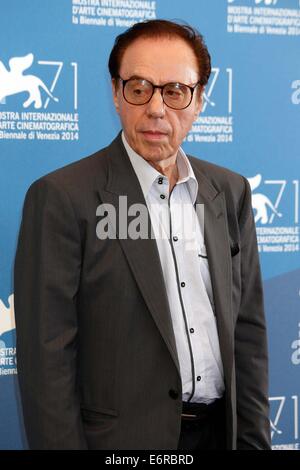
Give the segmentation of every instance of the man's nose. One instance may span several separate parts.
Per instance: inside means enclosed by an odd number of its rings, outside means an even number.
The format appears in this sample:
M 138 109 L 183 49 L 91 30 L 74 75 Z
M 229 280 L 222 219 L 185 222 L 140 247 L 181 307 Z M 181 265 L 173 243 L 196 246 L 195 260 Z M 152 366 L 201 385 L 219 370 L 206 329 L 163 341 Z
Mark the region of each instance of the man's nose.
M 162 93 L 160 89 L 158 88 L 156 89 L 155 89 L 150 101 L 147 104 L 147 115 L 151 117 L 157 117 L 155 118 L 163 117 L 165 114 L 165 105 L 162 97 Z

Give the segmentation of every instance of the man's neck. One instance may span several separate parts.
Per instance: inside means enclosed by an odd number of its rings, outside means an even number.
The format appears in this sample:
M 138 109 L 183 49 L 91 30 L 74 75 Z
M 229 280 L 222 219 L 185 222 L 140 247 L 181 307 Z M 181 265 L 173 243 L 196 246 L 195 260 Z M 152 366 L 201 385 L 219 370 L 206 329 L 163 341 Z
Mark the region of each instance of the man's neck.
M 138 154 L 143 159 L 160 173 L 167 177 L 169 182 L 169 193 L 170 193 L 178 181 L 179 175 L 177 163 L 177 153 L 163 160 L 155 162 L 149 160 Z M 123 130 L 122 136 L 127 144 L 131 149 L 134 153 L 136 151 L 130 146 Z

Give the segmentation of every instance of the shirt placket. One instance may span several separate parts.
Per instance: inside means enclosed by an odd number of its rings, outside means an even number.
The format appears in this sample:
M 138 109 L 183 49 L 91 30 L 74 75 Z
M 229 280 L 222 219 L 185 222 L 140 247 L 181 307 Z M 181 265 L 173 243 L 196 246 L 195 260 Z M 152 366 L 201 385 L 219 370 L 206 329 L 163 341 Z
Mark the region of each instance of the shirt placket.
M 188 314 L 188 293 L 189 287 L 187 283 L 184 259 L 182 251 L 184 248 L 184 242 L 183 238 L 184 234 L 182 230 L 183 210 L 184 210 L 182 195 L 182 189 L 180 185 L 176 185 L 169 199 L 170 229 L 170 243 L 173 256 L 176 273 L 177 285 L 184 319 L 186 339 L 190 356 L 192 376 L 192 391 L 189 400 L 191 400 L 195 392 L 196 384 L 197 381 L 201 380 L 200 376 L 195 376 L 195 366 L 193 341 L 194 329 L 190 324 L 190 317 Z

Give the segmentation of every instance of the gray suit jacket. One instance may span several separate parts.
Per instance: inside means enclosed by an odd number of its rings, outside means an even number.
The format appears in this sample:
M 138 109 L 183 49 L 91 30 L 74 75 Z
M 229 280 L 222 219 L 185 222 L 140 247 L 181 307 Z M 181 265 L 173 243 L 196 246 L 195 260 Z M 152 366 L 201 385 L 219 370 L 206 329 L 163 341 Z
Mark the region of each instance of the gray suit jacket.
M 145 202 L 141 188 L 119 135 L 110 146 L 91 156 L 44 176 L 31 186 L 26 196 L 15 264 L 15 310 L 16 314 L 18 369 L 25 424 L 30 448 L 38 449 L 176 449 L 179 440 L 182 404 L 181 397 L 182 392 L 179 366 L 169 307 L 156 242 L 152 239 L 98 239 L 96 235 L 96 207 L 103 202 L 117 206 L 119 195 L 128 195 L 128 205 Z M 189 157 L 199 184 L 198 203 L 205 204 L 205 238 L 211 274 L 221 352 L 225 374 L 227 443 L 228 449 L 268 449 L 270 444 L 268 410 L 267 351 L 262 289 L 249 185 L 244 177 L 213 164 Z

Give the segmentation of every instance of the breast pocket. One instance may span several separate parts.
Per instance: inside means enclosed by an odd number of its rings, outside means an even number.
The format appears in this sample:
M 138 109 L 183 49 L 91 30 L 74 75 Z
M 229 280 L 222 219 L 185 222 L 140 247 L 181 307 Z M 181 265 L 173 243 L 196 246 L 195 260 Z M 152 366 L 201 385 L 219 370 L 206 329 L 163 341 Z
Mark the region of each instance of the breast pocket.
M 232 304 L 234 321 L 236 321 L 238 316 L 240 306 L 241 296 L 241 256 L 240 245 L 237 243 L 231 242 L 230 247 L 231 254 L 232 274 Z
M 200 267 L 200 270 L 202 278 L 211 305 L 214 313 L 215 313 L 215 308 L 213 294 L 211 279 L 209 264 L 206 248 L 205 244 L 203 244 L 200 250 L 198 255 Z

